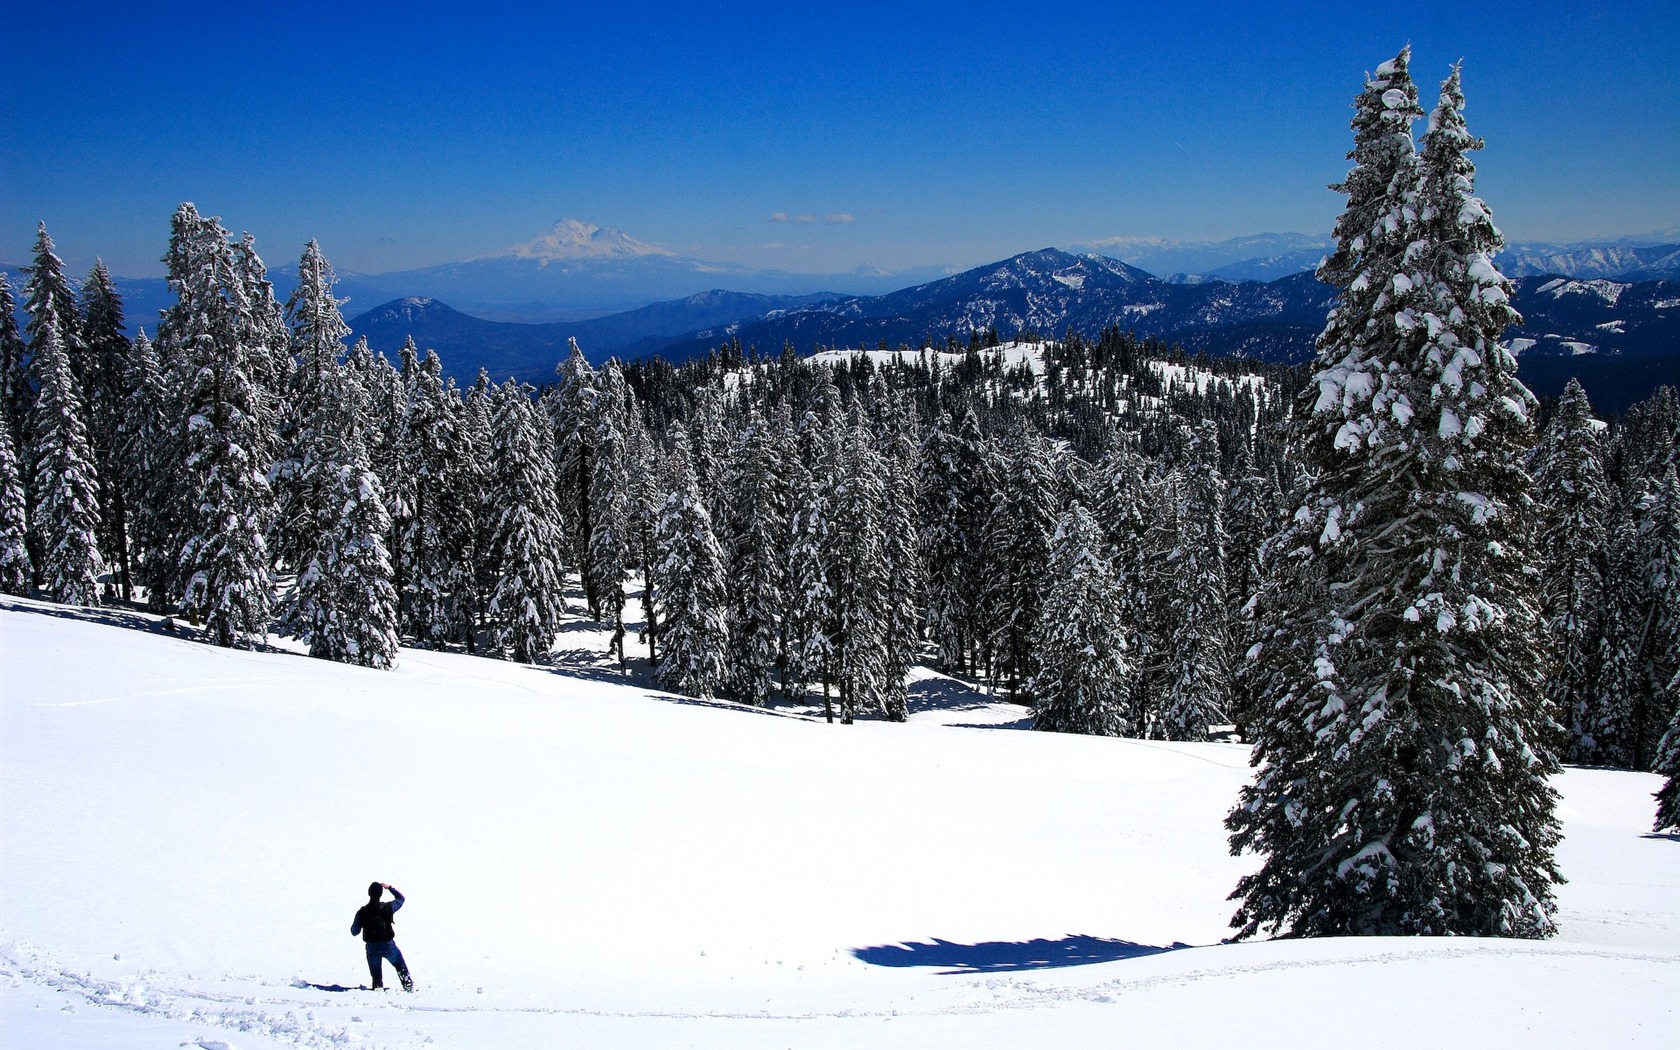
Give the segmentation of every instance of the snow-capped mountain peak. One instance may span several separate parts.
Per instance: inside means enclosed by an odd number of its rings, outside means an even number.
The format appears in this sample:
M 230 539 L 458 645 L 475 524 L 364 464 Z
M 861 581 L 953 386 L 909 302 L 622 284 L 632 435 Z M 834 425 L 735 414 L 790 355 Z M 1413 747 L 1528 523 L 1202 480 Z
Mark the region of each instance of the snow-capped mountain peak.
M 589 259 L 617 259 L 653 256 L 676 258 L 676 253 L 642 242 L 620 231 L 564 217 L 548 229 L 527 241 L 511 246 L 489 258 L 514 258 L 547 261 Z

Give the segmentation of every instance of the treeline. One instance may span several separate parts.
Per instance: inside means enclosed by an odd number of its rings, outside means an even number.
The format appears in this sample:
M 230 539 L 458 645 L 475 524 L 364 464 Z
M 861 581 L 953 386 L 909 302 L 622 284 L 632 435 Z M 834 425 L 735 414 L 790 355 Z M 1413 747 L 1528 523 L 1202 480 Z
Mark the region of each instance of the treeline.
M 74 292 L 43 226 L 23 293 L 29 326 L 19 333 L 10 290 L 0 281 L 5 423 L 0 449 L 0 587 L 78 604 L 131 599 L 198 624 L 216 644 L 247 645 L 274 630 L 304 639 L 314 656 L 380 667 L 395 660 L 398 642 L 542 661 L 567 615 L 586 615 L 613 627 L 611 652 L 625 660 L 630 627 L 668 688 L 752 704 L 805 700 L 819 688 L 832 718 L 906 718 L 908 667 L 923 657 L 1032 706 L 1041 729 L 1193 740 L 1251 720 L 1265 686 L 1245 660 L 1257 642 L 1256 599 L 1274 572 L 1261 553 L 1313 480 L 1290 428 L 1303 369 L 1198 357 L 1115 330 L 1003 344 L 995 331 L 922 347 L 801 359 L 732 345 L 678 368 L 657 359 L 592 367 L 576 348 L 543 390 L 481 376 L 466 390 L 445 379 L 436 355 L 407 344 L 394 362 L 347 338 L 330 266 L 313 243 L 304 251 L 294 295 L 278 304 L 253 245 L 183 204 L 165 259 L 178 302 L 159 319 L 156 338 L 125 338 L 122 305 L 102 265 Z M 1671 389 L 1605 426 L 1572 387 L 1531 452 L 1549 670 L 1544 679 L 1566 734 L 1563 752 L 1578 761 L 1648 769 L 1674 710 L 1680 624 L 1674 471 L 1680 408 Z M 581 588 L 585 609 L 567 609 L 567 585 Z M 633 593 L 644 615 L 627 626 L 624 607 Z

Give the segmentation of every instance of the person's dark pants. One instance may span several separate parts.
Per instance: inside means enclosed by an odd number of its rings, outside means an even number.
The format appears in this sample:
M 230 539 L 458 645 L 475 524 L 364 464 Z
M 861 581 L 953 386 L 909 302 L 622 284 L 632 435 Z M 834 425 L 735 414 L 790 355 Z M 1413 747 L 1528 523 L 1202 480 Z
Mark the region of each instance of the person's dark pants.
M 381 959 L 389 959 L 405 989 L 411 985 L 411 979 L 403 957 L 394 941 L 383 941 L 365 943 L 367 961 L 372 980 L 371 988 L 378 989 L 383 987 Z

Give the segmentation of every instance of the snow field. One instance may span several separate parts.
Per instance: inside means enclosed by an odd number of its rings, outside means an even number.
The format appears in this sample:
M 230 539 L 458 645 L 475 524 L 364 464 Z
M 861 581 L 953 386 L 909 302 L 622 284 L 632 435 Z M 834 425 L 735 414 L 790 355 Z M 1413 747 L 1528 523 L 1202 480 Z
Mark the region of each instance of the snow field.
M 1254 861 L 1227 856 L 1220 822 L 1248 773 L 1245 747 L 1156 743 L 1014 732 L 1021 712 L 918 668 L 909 725 L 827 726 L 803 713 L 768 713 L 668 696 L 619 677 L 589 630 L 562 635 L 561 670 L 404 649 L 391 673 L 344 667 L 284 652 L 246 653 L 62 616 L 53 607 L 8 600 L 0 616 L 0 1046 L 522 1046 L 1011 1046 L 1169 1039 L 1176 1045 L 1331 1045 L 1358 1029 L 1361 1043 L 1474 1042 L 1498 1045 L 1666 1044 L 1680 987 L 1680 842 L 1647 835 L 1655 776 L 1577 769 L 1563 776 L 1562 936 L 1553 942 L 1358 940 L 1223 945 L 1231 886 Z M 347 928 L 369 879 L 393 882 L 409 897 L 396 929 L 421 990 L 413 996 L 307 988 L 365 983 L 361 949 Z M 1382 996 L 1386 1024 L 1368 1028 L 1372 996 Z M 1071 954 L 1102 960 L 1088 966 L 1044 966 Z

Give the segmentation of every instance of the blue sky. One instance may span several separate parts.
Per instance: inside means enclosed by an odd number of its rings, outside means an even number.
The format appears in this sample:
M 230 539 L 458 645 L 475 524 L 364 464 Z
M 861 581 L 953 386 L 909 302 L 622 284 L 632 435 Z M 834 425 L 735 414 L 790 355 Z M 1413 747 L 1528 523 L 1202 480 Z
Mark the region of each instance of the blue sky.
M 1129 237 L 1204 240 L 1265 231 L 1326 232 L 1341 204 L 1324 186 L 1346 170 L 1349 106 L 1364 73 L 1409 41 L 1427 109 L 1453 60 L 1463 59 L 1470 128 L 1487 139 L 1477 186 L 1512 239 L 1585 239 L 1680 227 L 1680 4 L 1590 3 L 1257 5 L 1249 3 L 704 5 L 438 4 L 11 4 L 0 46 L 0 261 L 25 261 L 38 219 L 45 219 L 67 261 L 81 269 L 101 254 L 119 275 L 158 274 L 172 208 L 189 199 L 236 231 L 251 230 L 271 265 L 293 260 L 313 236 L 340 269 L 374 272 L 476 257 L 528 238 L 560 217 L 580 218 L 700 257 L 805 271 L 974 265 L 1028 249 Z

